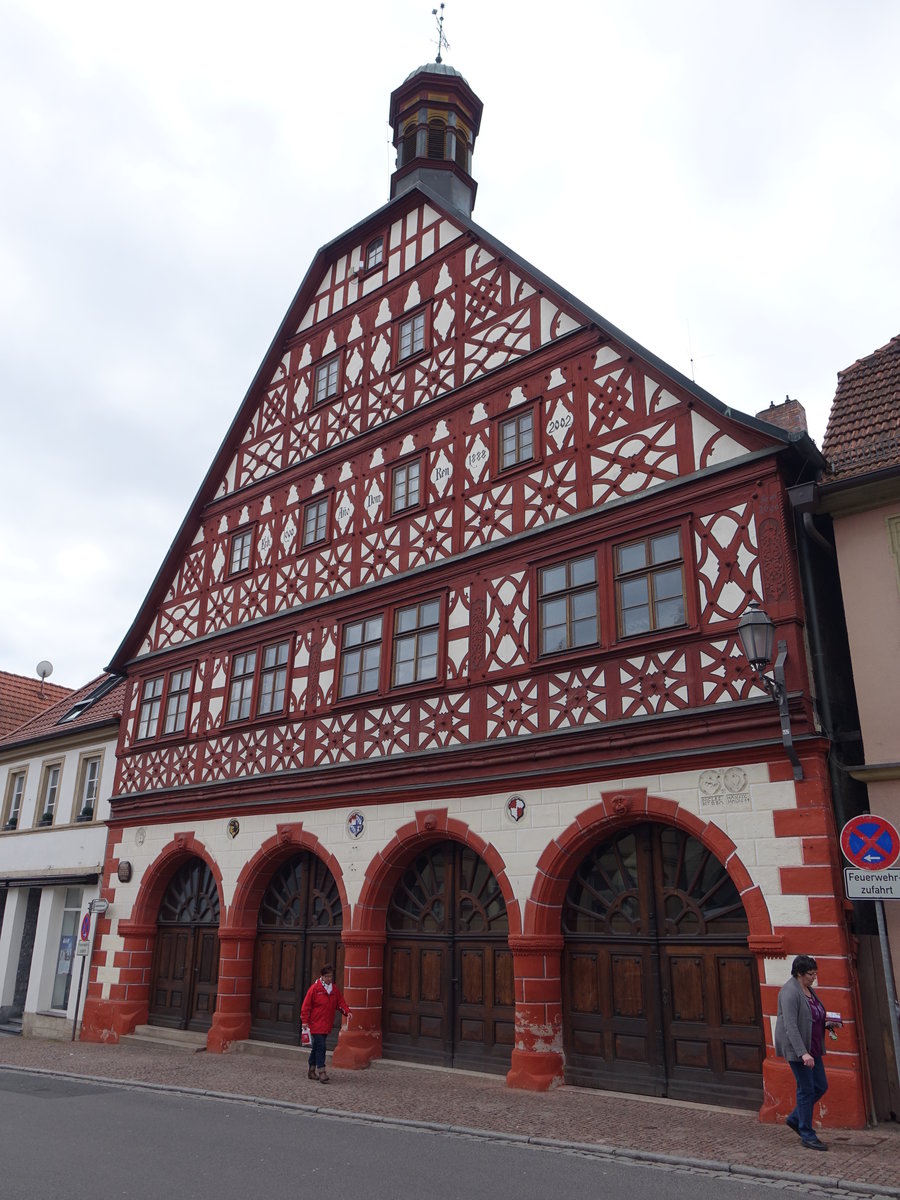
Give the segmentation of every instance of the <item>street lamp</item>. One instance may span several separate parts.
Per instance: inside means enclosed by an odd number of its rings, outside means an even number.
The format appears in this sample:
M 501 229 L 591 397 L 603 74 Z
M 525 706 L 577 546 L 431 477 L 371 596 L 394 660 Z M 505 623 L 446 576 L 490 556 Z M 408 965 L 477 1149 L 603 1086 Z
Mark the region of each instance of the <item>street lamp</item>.
M 756 600 L 751 600 L 748 607 L 737 628 L 744 654 L 756 674 L 761 685 L 778 706 L 781 723 L 782 741 L 793 768 L 794 780 L 803 780 L 802 766 L 793 745 L 784 671 L 784 665 L 787 655 L 787 643 L 781 639 L 777 643 L 777 654 L 773 666 L 773 678 L 763 673 L 771 661 L 775 642 L 775 625 Z

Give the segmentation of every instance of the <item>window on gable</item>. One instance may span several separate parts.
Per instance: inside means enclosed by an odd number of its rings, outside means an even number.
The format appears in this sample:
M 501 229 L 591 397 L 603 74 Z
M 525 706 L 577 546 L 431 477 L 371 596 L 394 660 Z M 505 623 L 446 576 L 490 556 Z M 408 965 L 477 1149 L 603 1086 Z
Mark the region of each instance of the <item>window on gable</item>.
M 314 402 L 317 405 L 325 402 L 338 394 L 340 377 L 340 354 L 320 362 L 315 371 Z
M 393 687 L 437 678 L 440 608 L 440 600 L 434 599 L 396 610 L 394 621 L 393 664 L 392 679 Z
M 158 725 L 165 677 L 161 676 L 145 681 L 143 689 L 139 715 L 139 720 L 137 736 L 139 740 L 156 736 Z
M 399 343 L 398 360 L 402 361 L 419 353 L 425 349 L 425 335 L 426 317 L 423 309 L 412 316 L 401 321 L 399 327 Z
M 529 408 L 499 422 L 499 460 L 500 469 L 505 469 L 534 458 L 533 422 L 534 423 L 533 411 Z
M 61 769 L 59 763 L 44 768 L 40 798 L 37 811 L 40 815 L 37 825 L 48 826 L 52 824 L 58 798 Z
M 686 620 L 684 573 L 680 531 L 673 530 L 618 546 L 615 551 L 617 603 L 620 635 L 626 637 L 683 625 Z
M 540 569 L 538 574 L 540 653 L 546 655 L 579 647 L 596 645 L 599 640 L 597 572 L 595 554 L 582 557 Z
M 366 249 L 365 258 L 365 268 L 367 271 L 381 265 L 383 261 L 383 237 L 378 237 L 369 242 Z
M 229 563 L 229 574 L 234 575 L 245 572 L 250 568 L 253 529 L 247 529 L 236 533 L 232 536 Z
M 257 707 L 257 713 L 262 716 L 283 711 L 285 701 L 289 642 L 282 642 L 264 648 L 263 653 L 260 674 L 259 697 Z
M 343 630 L 339 694 L 341 699 L 378 691 L 380 672 L 383 619 L 380 615 L 345 625 Z
M 394 467 L 392 474 L 392 499 L 391 508 L 392 514 L 396 514 L 404 510 L 418 507 L 420 503 L 421 460 L 416 459 Z
M 164 734 L 184 732 L 189 699 L 191 677 L 192 673 L 190 669 L 179 670 L 170 674 L 163 729 Z
M 284 641 L 237 654 L 233 657 L 228 700 L 227 721 L 232 722 L 250 719 L 251 715 L 266 716 L 283 711 L 285 706 L 290 649 L 290 641 Z
M 4 830 L 13 830 L 17 828 L 23 799 L 26 774 L 23 770 L 11 774 L 9 778 L 5 808 L 6 812 L 6 818 L 3 826 Z
M 76 821 L 85 822 L 93 820 L 96 811 L 100 772 L 101 756 L 91 756 L 84 759 L 81 764 L 79 785 L 76 795 Z
M 323 541 L 327 538 L 329 505 L 328 497 L 308 502 L 304 509 L 302 545 L 306 547 Z

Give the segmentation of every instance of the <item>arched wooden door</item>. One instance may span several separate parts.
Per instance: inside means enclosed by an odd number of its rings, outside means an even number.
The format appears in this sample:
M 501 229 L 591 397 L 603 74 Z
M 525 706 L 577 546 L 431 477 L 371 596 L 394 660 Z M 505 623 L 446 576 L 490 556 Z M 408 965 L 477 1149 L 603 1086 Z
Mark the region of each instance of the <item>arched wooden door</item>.
M 385 1057 L 500 1072 L 508 1070 L 514 1038 L 514 988 L 512 956 L 507 944 L 508 926 L 505 904 L 495 877 L 482 859 L 466 846 L 450 842 L 424 849 L 404 872 L 388 909 L 384 983 L 383 1051 Z
M 273 875 L 259 908 L 251 1006 L 251 1038 L 296 1045 L 300 1042 L 300 1009 L 305 992 L 327 962 L 334 965 L 338 987 L 342 986 L 343 950 L 341 941 L 342 907 L 336 881 L 323 862 L 312 855 L 303 851 L 284 863 Z
M 203 1031 L 210 1027 L 216 1004 L 219 954 L 219 897 L 216 882 L 208 866 L 198 857 L 183 864 L 172 877 L 159 908 L 148 1023 L 173 1028 Z
M 721 863 L 700 842 L 676 828 L 648 823 L 622 832 L 594 849 L 581 863 L 570 884 L 563 911 L 564 953 L 564 1014 L 567 1081 L 574 1084 L 696 1101 L 758 1107 L 762 1098 L 763 1027 L 756 964 L 747 947 L 748 922 L 738 892 Z

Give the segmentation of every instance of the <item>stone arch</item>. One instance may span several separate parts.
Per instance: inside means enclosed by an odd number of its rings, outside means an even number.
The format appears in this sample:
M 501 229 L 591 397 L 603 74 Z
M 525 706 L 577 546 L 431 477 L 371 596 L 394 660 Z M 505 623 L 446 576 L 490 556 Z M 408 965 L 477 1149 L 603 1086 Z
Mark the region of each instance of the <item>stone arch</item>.
M 325 849 L 318 837 L 304 830 L 301 822 L 276 825 L 276 834 L 266 840 L 252 858 L 247 861 L 239 874 L 233 898 L 222 927 L 225 931 L 255 929 L 259 907 L 272 873 L 286 860 L 301 851 L 306 851 L 324 863 L 335 880 L 345 915 L 351 913 L 341 869 L 335 856 Z
M 353 931 L 383 934 L 385 916 L 395 887 L 411 855 L 422 848 L 447 840 L 459 842 L 469 847 L 487 864 L 497 881 L 505 902 L 511 937 L 522 929 L 520 907 L 511 887 L 503 858 L 493 846 L 475 833 L 462 821 L 448 816 L 447 809 L 416 813 L 414 821 L 398 829 L 394 837 L 368 867 L 352 924 Z
M 192 831 L 174 835 L 171 842 L 160 852 L 144 874 L 133 906 L 130 919 L 119 921 L 119 932 L 124 935 L 130 932 L 132 927 L 155 926 L 160 905 L 172 875 L 182 863 L 191 858 L 199 858 L 209 867 L 219 891 L 220 909 L 225 909 L 222 893 L 223 883 L 222 874 L 218 864 L 202 842 L 201 843 Z
M 670 800 L 652 795 L 642 789 L 603 792 L 601 802 L 586 810 L 546 848 L 539 860 L 532 892 L 525 906 L 524 933 L 536 936 L 558 935 L 560 914 L 573 870 L 599 837 L 607 837 L 619 830 L 641 821 L 651 821 L 673 826 L 690 834 L 714 854 L 723 865 L 738 891 L 748 919 L 751 950 L 756 940 L 767 945 L 774 940 L 771 919 L 760 888 L 753 881 L 738 855 L 734 842 L 716 825 L 702 820 Z

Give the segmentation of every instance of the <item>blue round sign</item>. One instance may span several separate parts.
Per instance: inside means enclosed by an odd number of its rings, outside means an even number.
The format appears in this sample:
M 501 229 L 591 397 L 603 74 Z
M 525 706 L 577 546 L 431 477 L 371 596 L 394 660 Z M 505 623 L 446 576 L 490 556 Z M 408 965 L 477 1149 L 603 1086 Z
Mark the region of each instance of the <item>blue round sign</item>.
M 840 838 L 841 849 L 844 855 L 855 867 L 870 871 L 877 871 L 890 868 L 900 855 L 900 834 L 888 820 L 876 814 L 864 814 L 853 818 L 843 826 Z

